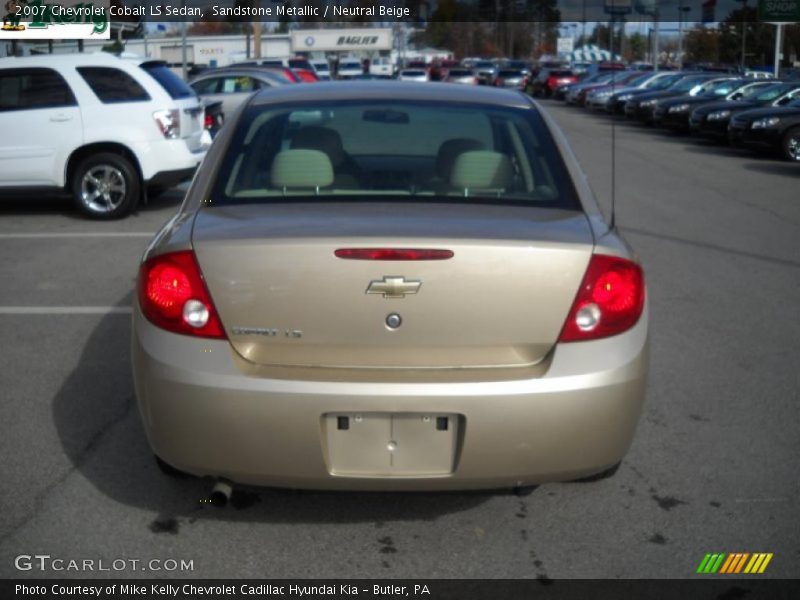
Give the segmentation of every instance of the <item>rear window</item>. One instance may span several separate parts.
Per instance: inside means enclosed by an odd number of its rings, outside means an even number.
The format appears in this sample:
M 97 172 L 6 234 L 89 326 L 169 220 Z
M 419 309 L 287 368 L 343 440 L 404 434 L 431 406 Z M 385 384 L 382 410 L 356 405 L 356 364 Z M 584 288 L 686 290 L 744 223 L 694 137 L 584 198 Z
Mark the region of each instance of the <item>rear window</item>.
M 554 70 L 549 73 L 549 76 L 554 77 L 568 77 L 573 76 L 573 72 L 569 70 Z
M 101 102 L 106 103 L 136 102 L 150 100 L 150 96 L 138 82 L 129 74 L 119 69 L 106 67 L 78 67 L 77 71 L 86 82 Z
M 448 76 L 455 77 L 466 77 L 474 75 L 473 71 L 466 69 L 450 69 L 448 72 Z
M 498 72 L 499 77 L 511 78 L 516 77 L 522 77 L 523 75 L 522 71 L 514 69 L 503 69 Z
M 579 205 L 566 168 L 542 118 L 535 110 L 446 103 L 353 101 L 345 102 L 250 107 L 240 120 L 214 185 L 213 204 L 329 199 L 375 201 L 389 200 L 506 203 L 578 209 Z
M 400 73 L 404 76 L 419 77 L 424 76 L 426 75 L 425 71 L 421 70 L 405 70 Z
M 162 63 L 146 63 L 140 66 L 162 86 L 172 99 L 192 98 L 197 96 L 192 88 Z

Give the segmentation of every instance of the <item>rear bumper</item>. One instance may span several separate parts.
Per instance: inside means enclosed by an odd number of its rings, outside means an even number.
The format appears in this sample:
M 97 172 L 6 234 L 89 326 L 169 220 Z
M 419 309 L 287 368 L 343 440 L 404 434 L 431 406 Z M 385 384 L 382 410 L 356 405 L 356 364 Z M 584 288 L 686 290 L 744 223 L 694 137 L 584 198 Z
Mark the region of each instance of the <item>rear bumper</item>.
M 157 173 L 147 182 L 149 186 L 168 188 L 178 184 L 191 178 L 196 171 L 196 167 L 192 167 L 173 171 L 161 171 Z
M 176 173 L 189 171 L 190 175 L 199 165 L 205 156 L 207 148 L 203 146 L 195 151 L 190 150 L 185 140 L 175 139 L 143 144 L 136 149 L 136 154 L 139 159 L 144 181 L 151 183 L 153 178 L 164 173 Z
M 571 479 L 598 472 L 620 461 L 631 443 L 644 400 L 647 365 L 647 309 L 636 326 L 624 334 L 601 341 L 557 345 L 545 375 L 532 379 L 492 382 L 444 383 L 374 383 L 253 377 L 242 374 L 228 341 L 201 340 L 164 332 L 151 324 L 135 309 L 132 344 L 135 387 L 146 434 L 154 453 L 177 468 L 201 476 L 222 477 L 245 484 L 317 489 L 364 490 L 435 490 L 495 488 Z M 460 422 L 453 472 L 443 476 L 344 476 L 331 474 L 322 415 L 334 413 L 385 413 L 456 414 Z

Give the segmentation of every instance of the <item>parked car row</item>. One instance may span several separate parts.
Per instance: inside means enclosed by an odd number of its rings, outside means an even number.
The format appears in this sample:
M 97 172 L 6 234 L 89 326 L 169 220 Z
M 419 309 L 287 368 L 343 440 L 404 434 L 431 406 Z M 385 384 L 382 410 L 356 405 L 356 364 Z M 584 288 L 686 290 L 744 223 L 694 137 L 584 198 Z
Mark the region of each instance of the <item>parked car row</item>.
M 682 71 L 664 72 L 621 71 L 614 73 L 599 73 L 574 83 L 566 83 L 555 88 L 552 97 L 573 105 L 615 116 L 621 115 L 644 124 L 672 130 L 678 133 L 699 135 L 720 143 L 745 146 L 758 151 L 772 152 L 787 160 L 800 161 L 800 81 L 705 72 Z

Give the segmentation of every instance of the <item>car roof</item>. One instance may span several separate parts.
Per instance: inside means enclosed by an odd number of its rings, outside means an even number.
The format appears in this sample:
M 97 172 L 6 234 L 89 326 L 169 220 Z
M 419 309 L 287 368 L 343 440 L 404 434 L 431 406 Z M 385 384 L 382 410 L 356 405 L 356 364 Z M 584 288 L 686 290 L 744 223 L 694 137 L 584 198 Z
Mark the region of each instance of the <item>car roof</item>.
M 488 86 L 475 86 L 468 89 L 443 83 L 429 82 L 419 83 L 388 81 L 372 81 L 368 82 L 347 81 L 343 82 L 322 82 L 304 86 L 283 86 L 260 92 L 253 98 L 252 105 L 274 104 L 288 102 L 371 100 L 422 101 L 438 102 L 482 104 L 498 106 L 525 108 L 532 106 L 531 101 L 520 92 L 500 89 Z
M 227 67 L 214 68 L 202 71 L 193 80 L 202 78 L 206 78 L 216 76 L 246 75 L 255 77 L 260 76 L 270 79 L 274 79 L 276 75 L 284 73 L 283 69 L 264 67 L 239 67 L 231 66 Z
M 138 65 L 146 63 L 159 62 L 146 59 L 142 57 L 121 57 L 105 52 L 94 52 L 92 53 L 52 54 L 33 55 L 21 57 L 8 57 L 0 58 L 0 68 L 48 67 L 52 68 L 95 65 L 112 65 L 129 64 Z

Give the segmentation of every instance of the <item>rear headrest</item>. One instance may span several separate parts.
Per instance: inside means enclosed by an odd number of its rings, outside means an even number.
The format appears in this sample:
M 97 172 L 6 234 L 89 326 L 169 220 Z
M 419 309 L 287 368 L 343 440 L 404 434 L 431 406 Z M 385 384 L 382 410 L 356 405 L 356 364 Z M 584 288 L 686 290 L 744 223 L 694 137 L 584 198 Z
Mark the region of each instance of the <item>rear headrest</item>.
M 513 175 L 513 171 L 510 160 L 506 155 L 491 151 L 479 150 L 477 151 L 467 151 L 460 154 L 457 158 L 453 167 L 450 182 L 453 187 L 468 189 L 504 189 L 510 185 Z
M 485 145 L 481 142 L 477 140 L 468 138 L 456 138 L 447 140 L 440 145 L 435 162 L 435 174 L 444 179 L 449 179 L 454 164 L 459 155 L 465 151 L 480 150 L 485 149 Z
M 341 138 L 338 132 L 329 128 L 318 126 L 306 126 L 296 132 L 293 137 L 291 143 L 291 149 L 305 149 L 318 150 L 325 153 L 333 166 L 340 166 L 345 159 L 345 154 Z
M 326 154 L 318 150 L 293 149 L 279 152 L 273 160 L 270 177 L 272 186 L 278 188 L 316 188 L 329 186 L 333 183 L 334 177 L 331 161 Z

